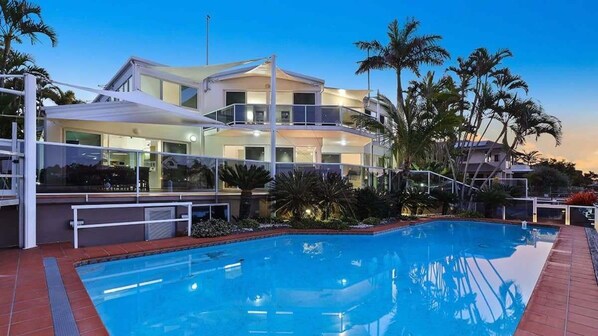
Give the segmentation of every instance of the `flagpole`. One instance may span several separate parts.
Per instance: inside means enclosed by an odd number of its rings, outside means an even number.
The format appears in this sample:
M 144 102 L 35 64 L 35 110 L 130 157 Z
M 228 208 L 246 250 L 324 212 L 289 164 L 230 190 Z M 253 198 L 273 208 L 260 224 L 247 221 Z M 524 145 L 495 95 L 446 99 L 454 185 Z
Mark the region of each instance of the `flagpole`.
M 206 18 L 206 65 L 210 64 L 209 63 L 209 23 L 211 18 L 210 15 L 207 15 Z

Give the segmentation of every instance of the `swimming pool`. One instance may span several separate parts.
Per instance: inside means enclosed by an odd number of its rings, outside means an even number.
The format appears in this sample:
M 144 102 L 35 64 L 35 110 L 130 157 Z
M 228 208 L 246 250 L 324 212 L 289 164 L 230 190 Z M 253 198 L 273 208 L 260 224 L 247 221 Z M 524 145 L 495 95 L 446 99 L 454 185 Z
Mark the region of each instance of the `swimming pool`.
M 524 231 L 520 226 L 474 222 L 436 221 L 374 236 L 350 235 L 289 235 L 80 266 L 77 270 L 107 330 L 113 335 L 239 335 L 260 334 L 283 335 L 507 335 L 514 332 L 559 230 L 551 228 L 530 226 Z

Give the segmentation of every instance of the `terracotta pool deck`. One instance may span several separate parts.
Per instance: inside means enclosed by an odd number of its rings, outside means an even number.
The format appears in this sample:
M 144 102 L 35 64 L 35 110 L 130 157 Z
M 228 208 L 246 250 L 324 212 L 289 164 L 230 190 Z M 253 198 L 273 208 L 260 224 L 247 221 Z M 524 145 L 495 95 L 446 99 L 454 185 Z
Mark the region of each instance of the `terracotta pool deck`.
M 108 335 L 75 269 L 79 263 L 113 258 L 119 256 L 140 255 L 261 238 L 271 236 L 302 233 L 357 234 L 373 234 L 413 224 L 407 221 L 378 227 L 341 232 L 321 230 L 311 230 L 307 231 L 286 229 L 238 234 L 225 237 L 198 239 L 184 237 L 155 241 L 131 243 L 74 249 L 70 243 L 47 244 L 31 250 L 8 249 L 0 250 L 0 335 L 53 335 L 54 331 L 43 263 L 43 257 L 56 257 L 80 335 Z M 598 286 L 593 271 L 585 230 L 579 227 L 561 226 L 560 234 L 553 247 L 515 335 L 598 335 Z

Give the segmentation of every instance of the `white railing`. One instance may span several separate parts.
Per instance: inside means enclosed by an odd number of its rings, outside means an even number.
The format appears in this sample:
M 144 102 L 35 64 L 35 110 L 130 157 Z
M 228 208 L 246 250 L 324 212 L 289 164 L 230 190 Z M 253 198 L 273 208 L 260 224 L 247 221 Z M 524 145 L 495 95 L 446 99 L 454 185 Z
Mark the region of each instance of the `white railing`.
M 540 209 L 553 209 L 560 210 L 564 212 L 564 225 L 571 225 L 572 222 L 571 219 L 572 210 L 577 209 L 583 209 L 587 210 L 587 214 L 593 214 L 593 218 L 589 218 L 585 213 L 584 215 L 588 221 L 588 222 L 593 221 L 593 225 L 596 230 L 598 230 L 598 206 L 596 205 L 589 206 L 575 205 L 570 205 L 559 203 L 543 203 L 538 201 L 538 198 L 534 197 L 535 198 L 512 198 L 513 201 L 517 201 L 532 202 L 532 223 L 539 223 L 539 218 L 538 214 Z M 508 206 L 503 206 L 502 211 L 502 215 L 503 219 L 506 219 L 506 211 Z
M 108 204 L 86 205 L 75 205 L 71 206 L 73 212 L 74 248 L 77 249 L 79 244 L 78 230 L 83 229 L 100 228 L 122 226 L 154 224 L 155 223 L 183 222 L 187 222 L 187 235 L 191 236 L 192 216 L 192 202 L 174 202 L 172 203 L 146 203 L 124 204 Z M 115 209 L 113 208 L 138 208 L 142 207 L 146 208 L 150 207 L 154 208 L 159 207 L 180 207 L 183 206 L 187 207 L 187 218 L 178 218 L 159 220 L 150 220 L 106 223 L 92 224 L 79 224 L 79 219 L 78 215 L 80 210 Z
M 495 184 L 499 184 L 511 187 L 521 186 L 524 192 L 523 198 L 529 198 L 529 193 L 528 178 L 505 178 L 493 177 L 491 178 L 478 178 L 472 179 L 471 183 L 473 186 L 480 187 L 488 180 L 488 186 L 491 186 Z

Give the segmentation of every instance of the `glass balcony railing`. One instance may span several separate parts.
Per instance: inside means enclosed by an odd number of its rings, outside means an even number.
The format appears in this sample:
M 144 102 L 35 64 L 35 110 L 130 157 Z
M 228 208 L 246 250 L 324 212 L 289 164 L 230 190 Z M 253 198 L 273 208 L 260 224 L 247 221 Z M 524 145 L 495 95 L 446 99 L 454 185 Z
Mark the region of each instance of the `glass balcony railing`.
M 37 193 L 136 193 L 205 192 L 232 191 L 232 188 L 219 179 L 217 171 L 224 166 L 231 166 L 236 164 L 261 166 L 270 171 L 270 163 L 262 161 L 244 160 L 155 152 L 150 152 L 90 146 L 55 143 L 39 142 L 37 146 L 38 153 L 37 168 Z M 336 173 L 348 178 L 355 188 L 372 187 L 382 190 L 389 190 L 396 179 L 396 171 L 391 169 L 334 163 L 277 163 L 277 173 L 286 173 L 294 170 L 311 171 L 323 174 L 328 173 Z
M 329 126 L 346 127 L 371 133 L 376 133 L 372 130 L 361 126 L 355 121 L 355 116 L 368 116 L 363 113 L 343 106 L 321 105 L 276 105 L 276 125 L 282 125 L 305 126 Z M 270 108 L 268 105 L 260 104 L 233 104 L 207 114 L 205 116 L 229 125 L 267 125 L 271 122 L 269 118 Z

